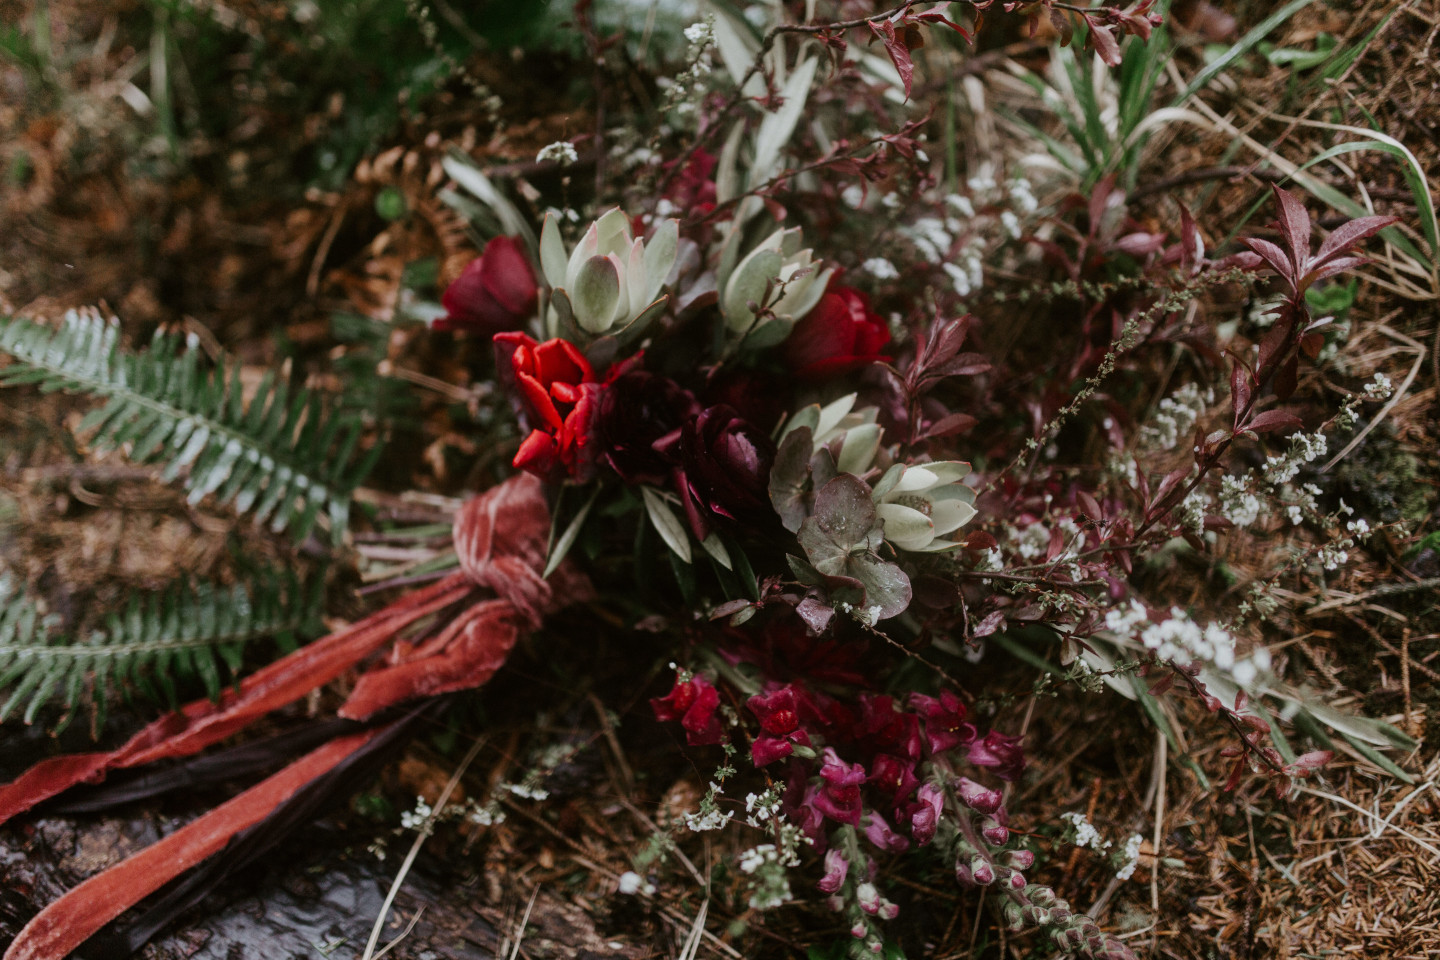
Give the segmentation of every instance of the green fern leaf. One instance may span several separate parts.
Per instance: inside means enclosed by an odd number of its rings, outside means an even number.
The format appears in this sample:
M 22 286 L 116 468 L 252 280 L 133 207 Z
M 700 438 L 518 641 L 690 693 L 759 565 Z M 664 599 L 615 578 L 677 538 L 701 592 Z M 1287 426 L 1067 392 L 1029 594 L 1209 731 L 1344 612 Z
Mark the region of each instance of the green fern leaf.
M 218 698 L 226 677 L 235 679 L 240 672 L 245 644 L 260 637 L 274 637 L 283 650 L 293 647 L 296 633 L 318 633 L 324 579 L 318 576 L 306 591 L 293 576 L 264 571 L 245 583 L 228 586 L 181 581 L 160 592 L 130 595 L 120 611 L 109 614 L 103 627 L 82 641 L 58 632 L 58 618 L 42 616 L 34 603 L 7 577 L 0 577 L 0 691 L 9 691 L 0 705 L 0 722 L 25 705 L 23 720 L 30 724 L 45 703 L 60 697 L 67 709 L 62 728 L 89 692 L 96 711 L 97 727 L 103 723 L 106 706 L 117 691 L 127 695 L 134 688 L 173 706 L 177 699 L 176 679 L 198 678 L 212 698 Z
M 0 384 L 34 384 L 44 391 L 61 390 L 103 398 L 106 402 L 86 415 L 79 428 L 98 449 L 126 449 L 134 462 L 163 464 L 161 478 L 167 482 L 182 478 L 192 504 L 210 496 L 242 513 L 253 512 L 257 522 L 268 522 L 274 532 L 288 531 L 297 539 L 305 539 L 323 514 L 336 544 L 343 538 L 354 490 L 378 459 L 380 444 L 356 458 L 364 426 L 354 413 L 333 413 L 319 395 L 306 390 L 295 391 L 268 372 L 252 399 L 245 401 L 238 363 L 223 361 L 213 367 L 177 336 L 158 334 L 148 350 L 128 351 L 120 345 L 118 324 L 89 310 L 68 312 L 58 329 L 21 319 L 0 317 L 0 349 L 16 361 L 0 370 Z

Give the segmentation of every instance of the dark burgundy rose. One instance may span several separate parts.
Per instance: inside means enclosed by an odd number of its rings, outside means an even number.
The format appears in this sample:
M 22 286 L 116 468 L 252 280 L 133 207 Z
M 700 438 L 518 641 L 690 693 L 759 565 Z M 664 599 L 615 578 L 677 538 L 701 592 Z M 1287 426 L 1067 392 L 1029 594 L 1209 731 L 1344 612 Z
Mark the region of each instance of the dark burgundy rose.
M 717 523 L 772 525 L 777 520 L 768 495 L 769 475 L 776 449 L 767 435 L 739 416 L 733 408 L 721 405 L 704 410 L 655 446 L 675 466 L 674 475 L 690 525 L 697 538 L 703 541 Z
M 595 422 L 595 437 L 599 462 L 608 464 L 625 483 L 646 483 L 663 486 L 671 474 L 671 464 L 654 449 L 655 442 L 672 433 L 700 410 L 694 396 L 670 379 L 643 371 L 635 371 L 619 376 L 610 383 L 601 398 Z
M 460 329 L 488 335 L 518 328 L 535 313 L 537 302 L 537 280 L 519 237 L 499 236 L 489 241 L 480 255 L 468 264 L 457 279 L 448 286 L 441 299 L 447 315 L 436 321 L 434 328 L 444 330 Z
M 807 380 L 821 380 L 855 370 L 874 362 L 889 362 L 891 357 L 877 353 L 891 338 L 885 322 L 870 309 L 869 301 L 863 293 L 848 287 L 838 286 L 825 294 L 814 308 L 796 324 L 784 345 L 785 359 L 797 377 Z

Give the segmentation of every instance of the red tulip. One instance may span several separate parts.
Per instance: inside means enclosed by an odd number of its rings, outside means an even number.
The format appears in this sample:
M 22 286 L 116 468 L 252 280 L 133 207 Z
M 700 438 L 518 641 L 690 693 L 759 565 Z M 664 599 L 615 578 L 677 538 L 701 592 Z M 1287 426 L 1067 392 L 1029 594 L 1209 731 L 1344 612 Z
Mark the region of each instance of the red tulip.
M 513 466 L 549 480 L 565 476 L 584 481 L 592 476 L 595 464 L 589 430 L 602 387 L 596 381 L 590 363 L 572 343 L 556 338 L 539 344 L 525 333 L 511 331 L 495 334 L 494 342 L 500 379 L 510 385 L 522 411 L 525 424 L 532 428 L 513 460 Z
M 442 297 L 442 304 L 448 313 L 436 322 L 434 328 L 444 330 L 462 329 L 488 335 L 517 328 L 534 314 L 537 303 L 537 280 L 519 237 L 497 236 L 488 242 L 481 254 L 466 266 L 459 277 L 447 287 Z
M 873 362 L 887 362 L 892 358 L 877 353 L 891 338 L 885 322 L 871 310 L 867 297 L 862 293 L 849 287 L 837 286 L 823 296 L 817 305 L 797 323 L 785 343 L 785 358 L 799 379 L 821 380 L 854 370 Z

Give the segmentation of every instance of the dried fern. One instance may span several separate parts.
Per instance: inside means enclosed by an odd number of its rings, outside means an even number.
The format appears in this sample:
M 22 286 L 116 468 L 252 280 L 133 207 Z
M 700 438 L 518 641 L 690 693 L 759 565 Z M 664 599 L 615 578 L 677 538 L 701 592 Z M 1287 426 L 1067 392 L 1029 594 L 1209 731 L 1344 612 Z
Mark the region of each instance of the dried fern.
M 298 540 L 307 536 L 323 511 L 337 543 L 348 521 L 352 492 L 379 457 L 379 444 L 362 457 L 356 457 L 363 427 L 357 416 L 331 412 L 319 395 L 306 390 L 293 391 L 272 372 L 265 375 L 251 400 L 245 401 L 238 363 L 207 364 L 197 349 L 184 349 L 180 337 L 158 333 L 149 350 L 129 351 L 120 347 L 118 324 L 92 311 L 70 311 L 58 329 L 21 319 L 0 317 L 0 349 L 16 361 L 0 371 L 0 384 L 37 384 L 43 391 L 62 390 L 105 398 L 107 402 L 84 417 L 80 433 L 94 432 L 90 442 L 100 448 L 126 448 L 132 461 L 165 463 L 162 478 L 167 482 L 183 476 L 192 504 L 211 494 L 240 513 L 253 512 L 258 523 L 268 520 L 273 531 L 289 530 Z
M 128 695 L 133 688 L 173 706 L 177 699 L 175 680 L 199 677 L 212 699 L 220 694 L 223 675 L 233 678 L 239 674 L 246 642 L 272 636 L 283 646 L 293 646 L 296 632 L 316 632 L 321 606 L 321 577 L 305 592 L 294 577 L 271 573 L 234 586 L 180 582 L 161 592 L 131 595 L 119 613 L 111 613 L 103 627 L 82 640 L 58 632 L 58 617 L 42 615 L 34 602 L 7 577 L 0 577 L 0 691 L 10 690 L 0 710 L 1 722 L 25 703 L 24 722 L 31 723 L 42 706 L 59 697 L 67 709 L 65 725 L 86 696 L 95 706 L 97 727 L 103 723 L 106 704 L 118 690 Z

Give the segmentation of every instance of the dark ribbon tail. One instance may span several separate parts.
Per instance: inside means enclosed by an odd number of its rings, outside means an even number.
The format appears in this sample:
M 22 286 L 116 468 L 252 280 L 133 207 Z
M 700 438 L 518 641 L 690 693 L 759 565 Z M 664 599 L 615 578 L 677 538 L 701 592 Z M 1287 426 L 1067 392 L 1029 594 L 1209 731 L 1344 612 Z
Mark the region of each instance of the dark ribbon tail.
M 220 851 L 236 834 L 261 823 L 308 784 L 330 772 L 380 734 L 381 730 L 367 730 L 337 739 L 321 747 L 253 787 L 113 867 L 81 883 L 40 912 L 23 929 L 4 955 L 3 960 L 54 960 L 69 955 L 104 926 L 184 872 Z
M 51 758 L 36 764 L 10 784 L 0 786 L 0 824 L 81 783 L 99 783 L 111 769 L 143 765 L 157 760 L 191 755 L 241 730 L 270 711 L 289 704 L 335 678 L 394 638 L 398 633 L 421 618 L 462 600 L 474 587 L 463 574 L 454 574 L 439 583 L 410 595 L 354 625 L 309 644 L 244 679 L 239 692 L 225 691 L 218 703 L 201 699 L 148 725 L 117 750 Z

